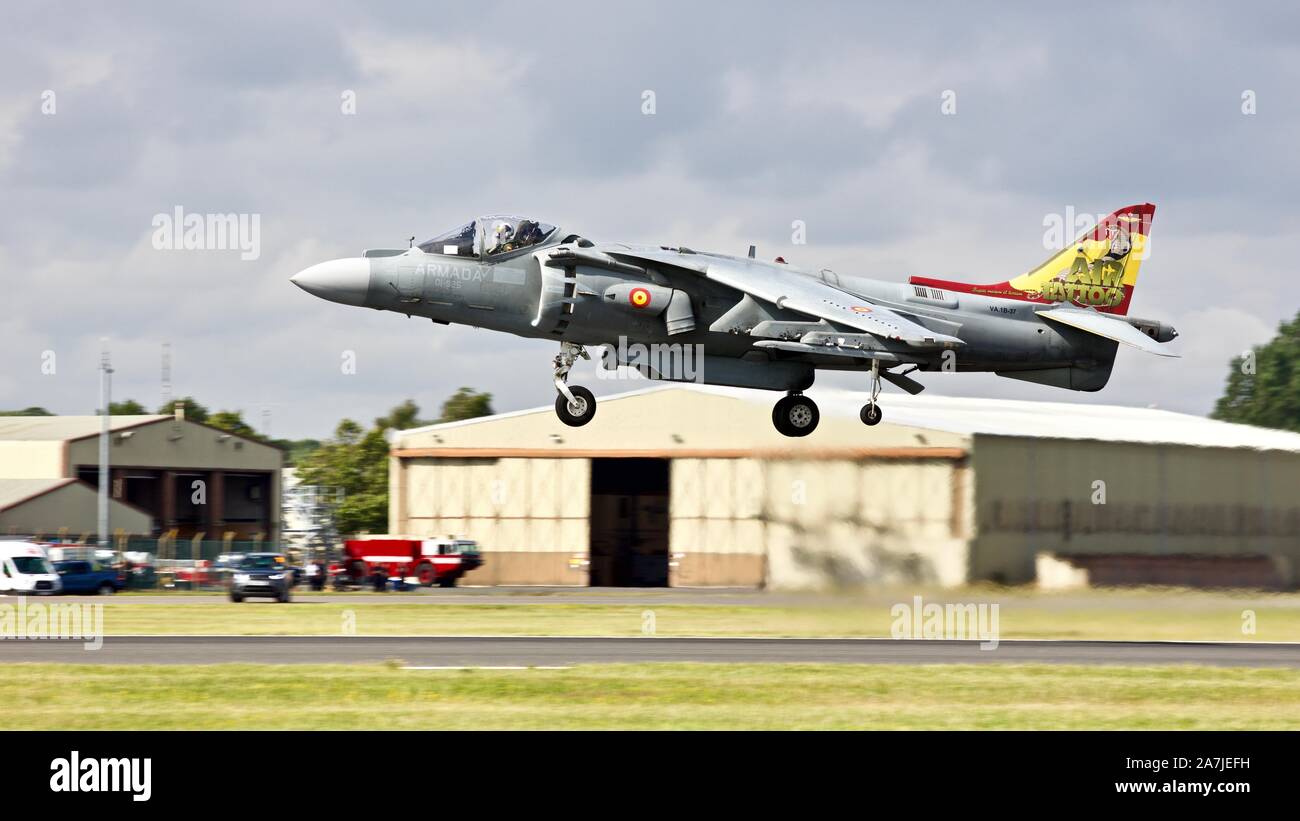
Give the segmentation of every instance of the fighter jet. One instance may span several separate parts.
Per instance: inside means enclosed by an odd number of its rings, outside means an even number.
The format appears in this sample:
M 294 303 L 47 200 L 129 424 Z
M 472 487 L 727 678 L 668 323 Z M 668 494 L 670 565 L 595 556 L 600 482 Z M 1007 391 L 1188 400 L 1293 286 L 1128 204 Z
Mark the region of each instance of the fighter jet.
M 594 347 L 604 346 L 604 367 L 630 366 L 651 378 L 783 391 L 771 414 L 775 429 L 789 437 L 807 436 L 818 426 L 819 408 L 807 394 L 818 369 L 863 372 L 870 380 L 859 418 L 868 426 L 881 422 L 881 380 L 914 394 L 924 389 L 912 374 L 980 371 L 1069 390 L 1098 391 L 1107 384 L 1119 344 L 1162 356 L 1175 356 L 1161 346 L 1178 336 L 1169 324 L 1127 316 L 1142 261 L 1147 255 L 1154 205 L 1141 203 L 1115 211 L 1034 269 L 1013 278 L 983 286 L 914 275 L 904 284 L 756 259 L 753 246 L 745 258 L 670 245 L 650 246 L 595 241 L 552 224 L 516 216 L 485 216 L 406 249 L 367 250 L 362 256 L 322 262 L 293 275 L 292 282 L 313 295 L 333 302 L 558 342 L 560 349 L 553 362 L 557 417 L 568 426 L 583 426 L 594 418 L 597 402 L 590 389 L 568 383 L 569 370 Z

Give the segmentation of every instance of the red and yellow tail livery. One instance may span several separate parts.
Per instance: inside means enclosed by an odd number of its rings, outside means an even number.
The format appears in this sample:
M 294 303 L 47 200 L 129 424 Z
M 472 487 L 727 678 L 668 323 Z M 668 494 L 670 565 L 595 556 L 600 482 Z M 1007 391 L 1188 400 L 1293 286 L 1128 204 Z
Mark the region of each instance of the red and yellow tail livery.
M 1147 203 L 1119 209 L 1082 234 L 1072 243 L 1029 272 L 1004 282 L 980 285 L 914 276 L 909 279 L 910 284 L 941 288 L 954 292 L 1048 304 L 1066 303 L 1119 315 L 1127 315 L 1141 264 L 1147 255 L 1150 231 L 1155 209 L 1154 204 Z

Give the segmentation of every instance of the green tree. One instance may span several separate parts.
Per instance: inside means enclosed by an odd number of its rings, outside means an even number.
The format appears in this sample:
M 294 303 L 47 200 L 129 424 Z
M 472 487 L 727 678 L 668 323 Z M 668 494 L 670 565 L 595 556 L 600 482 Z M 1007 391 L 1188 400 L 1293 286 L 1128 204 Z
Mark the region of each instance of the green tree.
M 419 419 L 419 407 L 409 399 L 374 420 L 374 427 L 367 431 L 353 419 L 343 419 L 336 427 L 333 438 L 303 454 L 297 464 L 300 481 L 304 484 L 337 487 L 344 489 L 345 499 L 335 511 L 335 524 L 342 535 L 361 531 L 382 532 L 387 531 L 389 443 L 386 434 L 389 430 L 402 430 L 428 423 Z M 459 390 L 443 404 L 441 421 L 452 421 L 492 414 L 490 394 L 477 392 L 467 387 Z
M 1296 318 L 1280 325 L 1278 334 L 1270 341 L 1232 360 L 1224 395 L 1217 401 L 1212 417 L 1221 420 L 1300 432 L 1300 360 L 1300 313 Z
M 450 422 L 492 415 L 494 412 L 491 406 L 492 394 L 476 391 L 468 387 L 462 387 L 442 404 L 441 415 L 438 422 Z
M 206 422 L 207 424 L 230 433 L 264 442 L 264 438 L 242 418 L 242 411 L 227 411 L 223 410 L 207 415 Z M 187 419 L 189 418 L 187 409 Z
M 16 410 L 0 411 L 0 416 L 54 416 L 55 414 L 41 407 L 32 406 L 21 410 Z
M 429 423 L 419 419 L 419 408 L 413 400 L 408 399 L 392 409 L 385 415 L 375 419 L 375 426 L 380 429 L 391 429 L 403 430 L 421 426 Z
M 388 505 L 388 444 L 382 428 L 377 427 L 367 432 L 355 421 L 345 418 L 337 426 L 332 440 L 323 443 L 302 461 L 299 471 L 301 483 L 343 488 L 344 499 L 335 512 L 335 523 L 340 533 L 349 534 L 361 531 L 382 532 L 387 529 Z
M 109 411 L 110 415 L 142 415 L 147 414 L 146 409 L 139 402 L 129 399 L 117 402 L 110 402 L 109 407 Z
M 202 423 L 208 420 L 209 413 L 206 407 L 196 402 L 191 396 L 176 398 L 159 408 L 158 414 L 173 415 L 176 403 L 183 403 L 184 407 L 185 417 L 188 420 Z
M 300 466 L 308 456 L 321 446 L 321 441 L 309 438 L 300 440 L 282 439 L 273 439 L 268 442 L 286 453 L 285 461 L 286 467 Z

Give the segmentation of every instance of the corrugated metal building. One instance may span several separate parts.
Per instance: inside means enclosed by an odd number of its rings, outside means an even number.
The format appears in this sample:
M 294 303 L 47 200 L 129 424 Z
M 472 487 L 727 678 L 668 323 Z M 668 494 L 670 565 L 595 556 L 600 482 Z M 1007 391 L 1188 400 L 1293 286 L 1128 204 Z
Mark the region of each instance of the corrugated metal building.
M 582 429 L 564 427 L 549 407 L 405 431 L 394 437 L 390 473 L 390 531 L 426 536 L 455 533 L 479 539 L 489 560 L 467 583 L 812 587 L 900 581 L 954 585 L 977 580 L 1032 582 L 1038 554 L 1058 555 L 1119 580 L 1161 581 L 1159 568 L 1180 568 L 1182 582 L 1296 586 L 1300 550 L 1300 435 L 1236 425 L 1166 411 L 1090 405 L 887 395 L 884 423 L 869 429 L 857 420 L 861 394 L 813 390 L 823 413 L 820 427 L 805 439 L 787 439 L 771 429 L 771 394 L 727 388 L 669 385 L 602 398 L 596 420 Z M 1202 563 L 1189 573 L 1189 556 Z
M 237 540 L 261 535 L 269 539 L 279 538 L 281 450 L 204 425 L 164 415 L 110 417 L 110 529 L 130 535 L 149 536 L 174 531 L 183 539 L 205 532 L 213 540 L 231 532 Z M 61 531 L 74 538 L 96 531 L 99 439 L 102 420 L 99 416 L 58 416 L 50 417 L 0 417 L 0 534 L 53 536 Z

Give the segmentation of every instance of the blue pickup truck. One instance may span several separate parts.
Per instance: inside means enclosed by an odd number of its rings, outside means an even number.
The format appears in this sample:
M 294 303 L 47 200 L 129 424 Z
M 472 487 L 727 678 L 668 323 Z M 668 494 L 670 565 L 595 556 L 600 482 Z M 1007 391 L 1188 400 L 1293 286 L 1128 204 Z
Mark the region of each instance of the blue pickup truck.
M 125 577 L 117 571 L 93 561 L 75 560 L 54 562 L 55 569 L 62 583 L 62 589 L 64 594 L 92 594 L 111 595 L 126 587 Z

